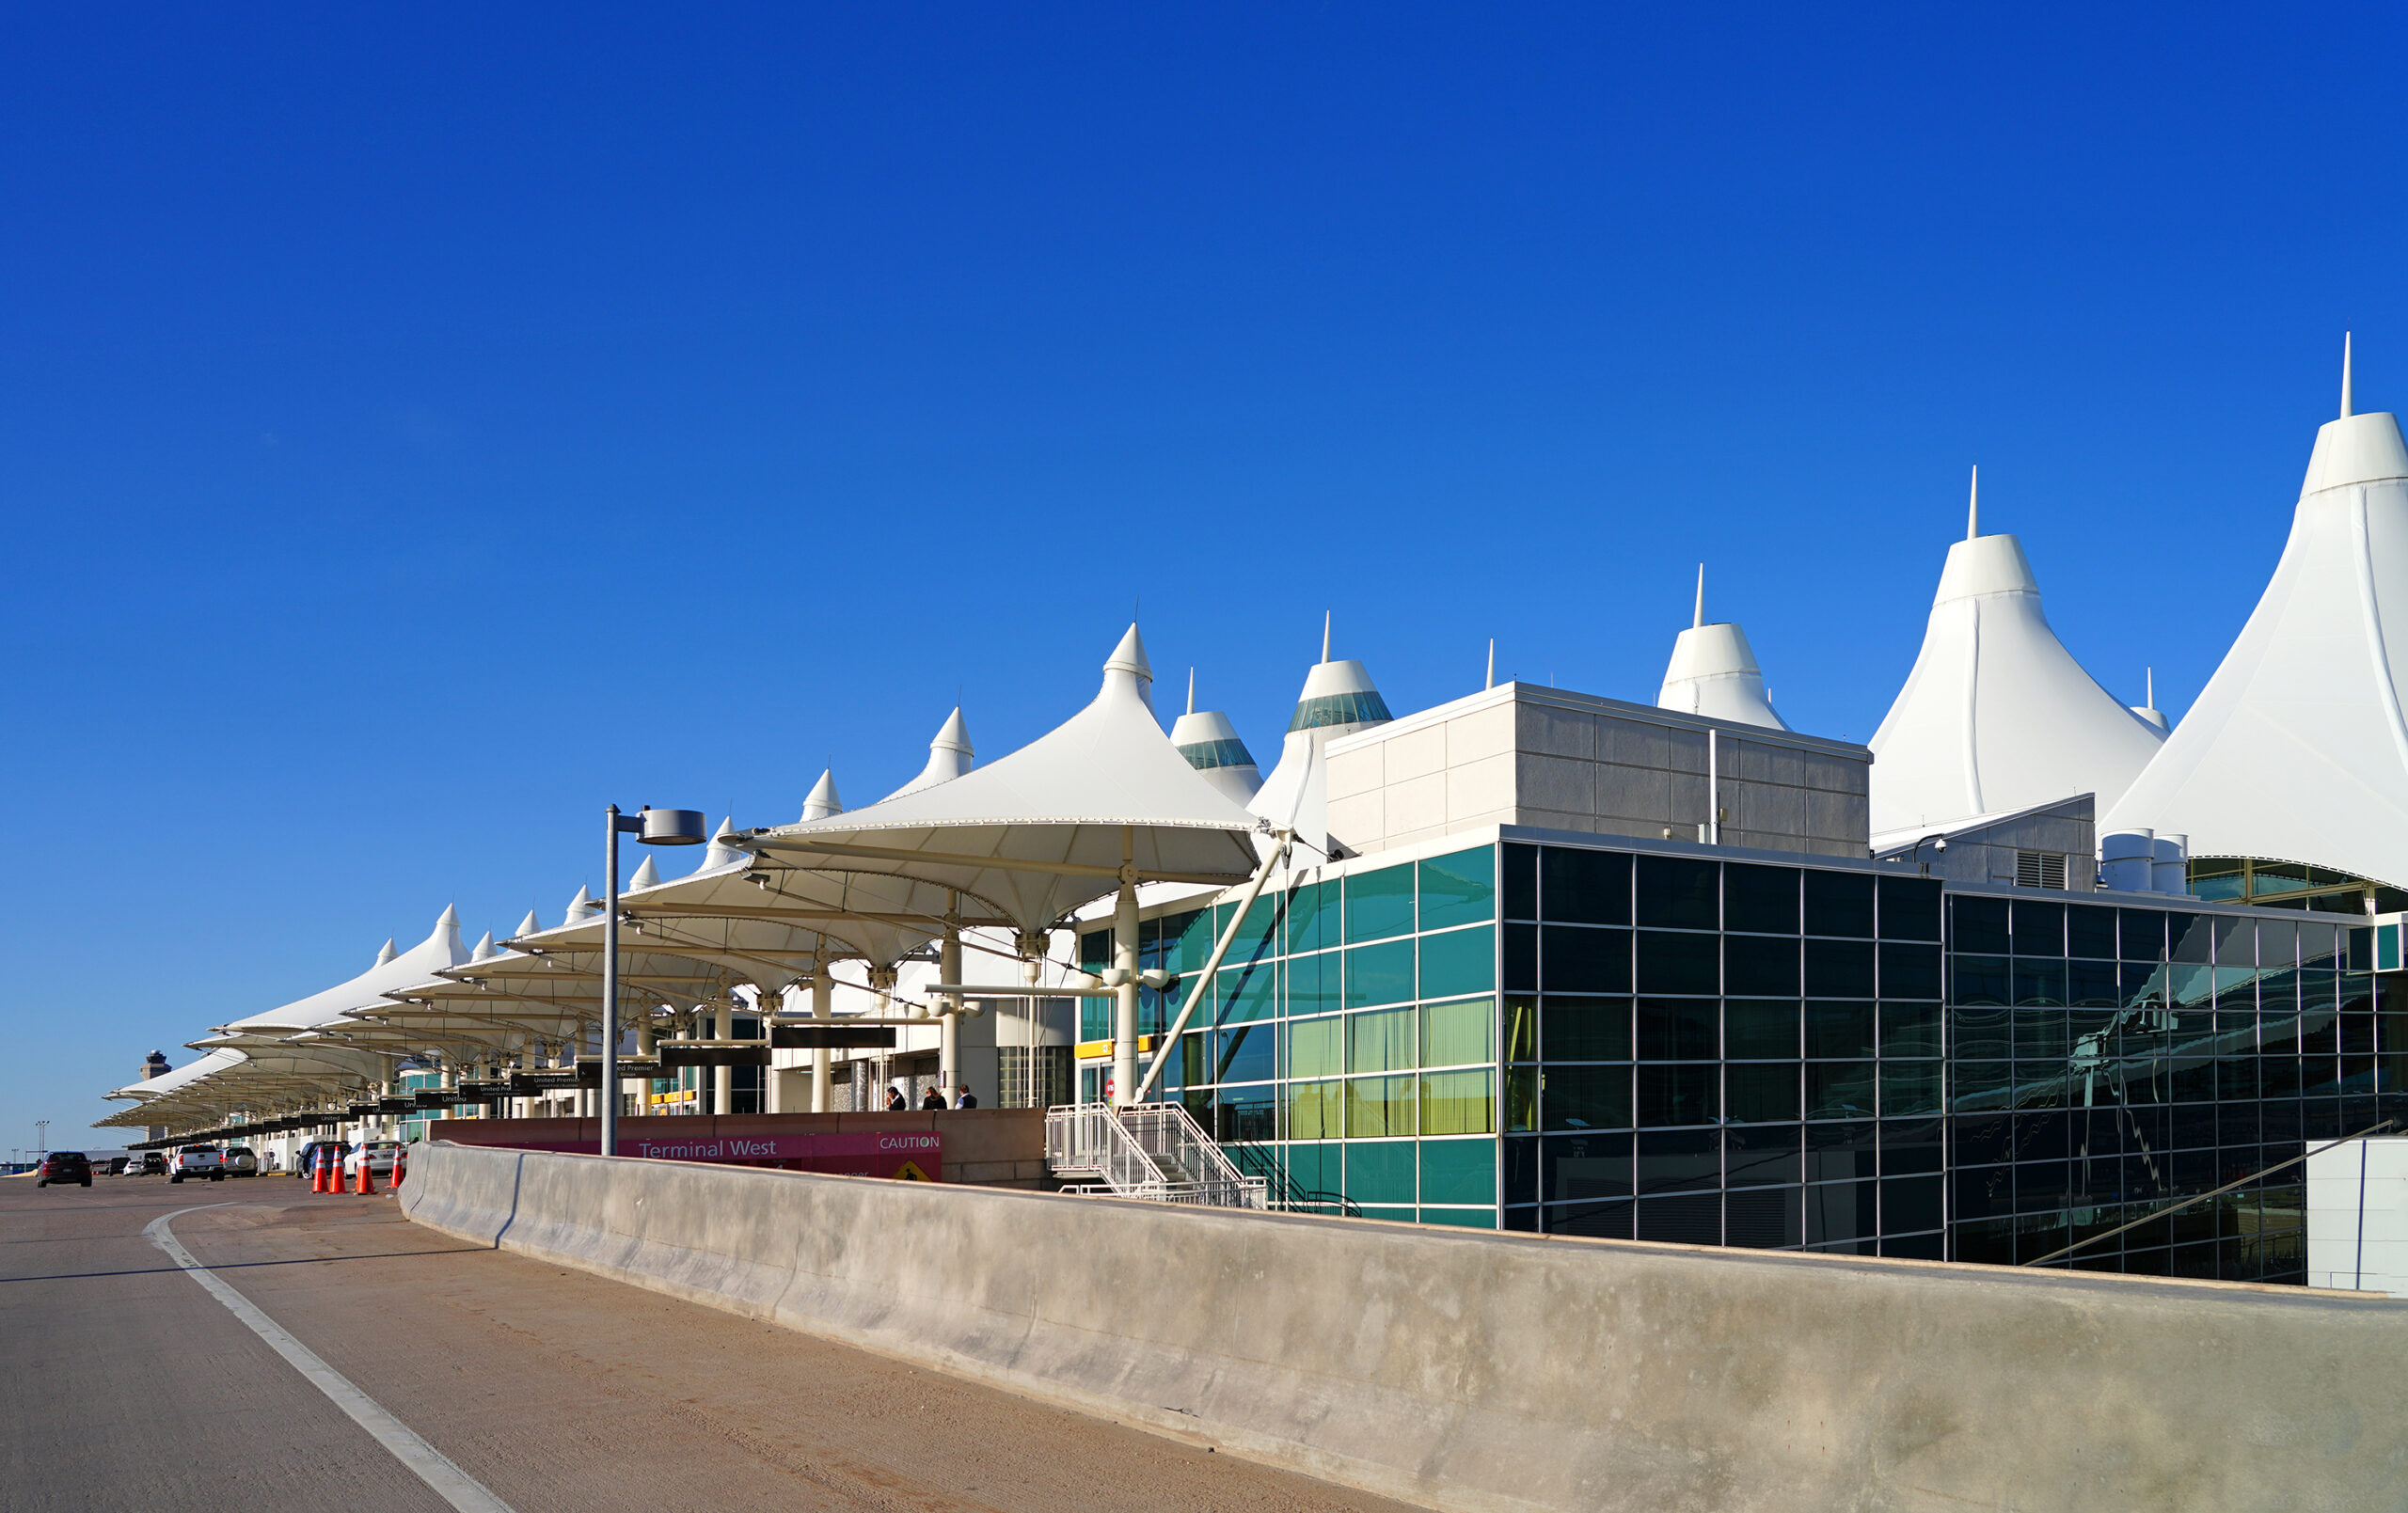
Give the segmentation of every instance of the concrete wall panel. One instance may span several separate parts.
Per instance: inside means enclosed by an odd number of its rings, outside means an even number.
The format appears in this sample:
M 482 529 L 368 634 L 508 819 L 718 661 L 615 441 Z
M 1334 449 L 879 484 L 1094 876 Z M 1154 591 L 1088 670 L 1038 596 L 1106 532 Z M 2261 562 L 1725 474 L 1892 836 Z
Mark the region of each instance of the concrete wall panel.
M 409 1217 L 455 1236 L 547 1258 L 1436 1507 L 1810 1513 L 1845 1509 L 2337 1510 L 2400 1506 L 2408 1426 L 2389 1406 L 2408 1328 L 2408 1303 L 2292 1289 L 1516 1236 L 669 1163 L 485 1150 L 443 1143 L 424 1151 L 401 1195 Z

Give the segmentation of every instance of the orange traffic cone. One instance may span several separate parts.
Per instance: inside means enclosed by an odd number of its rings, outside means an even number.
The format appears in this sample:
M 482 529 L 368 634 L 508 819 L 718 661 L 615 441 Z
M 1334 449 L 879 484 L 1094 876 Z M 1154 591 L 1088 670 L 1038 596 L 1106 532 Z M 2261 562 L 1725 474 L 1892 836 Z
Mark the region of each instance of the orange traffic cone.
M 328 1166 L 329 1149 L 322 1146 L 314 1155 L 311 1164 L 311 1192 L 319 1194 L 328 1192 Z
M 406 1149 L 404 1147 L 396 1150 L 393 1168 L 388 1185 L 390 1189 L 396 1190 L 403 1185 L 405 1174 Z
M 355 1193 L 364 1195 L 372 1195 L 376 1192 L 368 1153 L 363 1149 L 357 1174 Z

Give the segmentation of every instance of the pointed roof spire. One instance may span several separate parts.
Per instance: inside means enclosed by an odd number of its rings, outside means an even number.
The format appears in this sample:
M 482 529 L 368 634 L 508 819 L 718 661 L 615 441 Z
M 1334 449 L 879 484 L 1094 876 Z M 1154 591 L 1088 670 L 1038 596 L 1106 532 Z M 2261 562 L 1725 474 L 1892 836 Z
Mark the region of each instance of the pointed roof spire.
M 1702 561 L 1697 567 L 1695 599 L 1693 612 L 1692 629 L 1704 626 L 1703 610 L 1704 565 Z
M 389 937 L 377 953 L 375 966 L 384 966 L 398 958 L 399 954 L 394 939 Z
M 1187 715 L 1195 714 L 1195 668 L 1191 666 L 1188 679 L 1186 703 L 1183 713 Z
M 587 888 L 581 884 L 576 894 L 569 903 L 563 923 L 575 923 L 595 910 L 595 906 Z
M 832 769 L 825 769 L 806 798 L 800 818 L 805 822 L 826 818 L 843 812 L 843 807 L 832 779 Z
M 889 800 L 954 780 L 972 769 L 974 754 L 965 723 L 957 706 L 930 744 L 929 755 L 922 771 L 904 786 L 886 796 Z
M 627 885 L 627 890 L 638 890 L 657 886 L 660 880 L 653 857 L 647 854 L 643 858 L 639 867 Z
M 1106 690 L 1114 687 L 1116 677 L 1129 679 L 1128 686 L 1150 710 L 1150 686 L 1153 675 L 1138 626 L 1133 621 L 1104 666 Z
M 542 928 L 537 911 L 531 907 L 514 935 L 513 938 L 523 938 L 539 932 Z
M 1320 662 L 1325 664 L 1330 661 L 1332 615 L 1330 610 L 1324 609 L 1324 623 Z
M 1973 540 L 1979 537 L 1978 504 L 1978 465 L 1972 465 L 1969 493 L 1967 540 Z
M 957 751 L 966 758 L 975 755 L 960 707 L 957 705 L 931 744 L 932 749 Z
M 1495 684 L 1495 638 L 1491 637 L 1488 643 L 1484 688 L 1494 689 Z
M 1677 710 L 1726 721 L 1779 730 L 1789 729 L 1770 703 L 1756 659 L 1740 625 L 1728 623 L 1707 623 L 1703 617 L 1703 563 L 1699 565 L 1691 627 L 1679 633 L 1656 701 L 1657 707 Z
M 496 947 L 491 931 L 486 931 L 481 937 L 471 954 L 471 961 L 482 961 L 486 960 L 499 954 Z
M 2134 714 L 2159 730 L 2165 731 L 2169 729 L 2169 722 L 2162 712 L 2155 707 L 2154 693 L 2153 666 L 2145 671 L 2145 703 L 2140 706 L 2131 706 Z
M 2343 418 L 2351 418 L 2353 414 L 2352 370 L 2352 333 L 2345 331 L 2344 355 L 2339 417 Z

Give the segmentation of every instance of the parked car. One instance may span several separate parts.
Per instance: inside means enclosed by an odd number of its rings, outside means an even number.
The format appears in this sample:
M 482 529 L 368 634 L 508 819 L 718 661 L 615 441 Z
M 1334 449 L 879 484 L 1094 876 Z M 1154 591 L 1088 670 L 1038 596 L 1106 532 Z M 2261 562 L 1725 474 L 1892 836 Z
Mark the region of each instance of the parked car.
M 291 1174 L 293 1177 L 307 1179 L 312 1175 L 322 1151 L 333 1150 L 339 1166 L 342 1156 L 349 1148 L 344 1142 L 318 1140 L 308 1142 L 300 1148 Z
M 73 1151 L 52 1151 L 44 1157 L 36 1169 L 38 1189 L 56 1183 L 74 1183 L 87 1188 L 92 1185 L 92 1174 L 89 1163 L 84 1153 Z
M 181 1183 L 188 1177 L 222 1180 L 225 1174 L 224 1159 L 219 1147 L 210 1144 L 194 1144 L 181 1147 L 175 1152 L 168 1165 L 168 1176 L 171 1183 Z
M 99 1174 L 119 1175 L 125 1171 L 131 1158 L 127 1156 L 118 1156 L 107 1158 L 105 1171 Z
M 259 1174 L 260 1167 L 256 1153 L 248 1147 L 230 1145 L 224 1149 L 223 1161 L 227 1174 L 230 1176 L 253 1176 Z
M 398 1141 L 373 1140 L 361 1143 L 349 1148 L 345 1156 L 342 1168 L 346 1177 L 356 1177 L 364 1159 L 373 1178 L 388 1183 L 400 1144 Z
M 127 1175 L 166 1175 L 167 1165 L 166 1153 L 154 1150 L 137 1153 L 129 1158 L 125 1171 Z

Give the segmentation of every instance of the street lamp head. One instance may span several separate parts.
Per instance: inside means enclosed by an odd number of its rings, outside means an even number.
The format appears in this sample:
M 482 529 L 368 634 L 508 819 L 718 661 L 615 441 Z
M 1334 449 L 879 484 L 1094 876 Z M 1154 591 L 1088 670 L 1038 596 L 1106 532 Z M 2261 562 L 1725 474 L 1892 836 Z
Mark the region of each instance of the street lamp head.
M 639 839 L 645 843 L 658 845 L 681 845 L 702 843 L 708 840 L 705 816 L 702 812 L 673 809 L 656 809 L 648 807 L 641 812 L 642 828 Z

